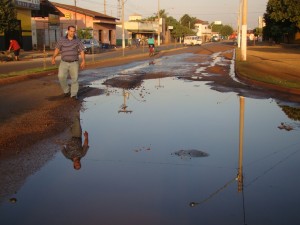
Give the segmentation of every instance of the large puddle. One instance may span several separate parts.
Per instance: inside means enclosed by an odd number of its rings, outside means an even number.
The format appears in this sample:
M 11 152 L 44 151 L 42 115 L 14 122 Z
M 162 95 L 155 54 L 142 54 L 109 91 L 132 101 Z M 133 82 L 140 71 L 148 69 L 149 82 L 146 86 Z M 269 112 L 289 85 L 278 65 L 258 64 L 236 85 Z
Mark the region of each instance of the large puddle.
M 101 224 L 106 225 L 129 224 L 157 225 L 226 224 L 266 224 L 270 225 L 297 224 L 299 220 L 300 182 L 297 177 L 300 167 L 299 110 L 298 106 L 281 106 L 276 100 L 251 98 L 246 97 L 244 107 L 240 103 L 240 97 L 234 92 L 223 93 L 212 90 L 203 82 L 193 82 L 173 77 L 145 80 L 140 86 L 130 90 L 125 90 L 101 85 L 107 77 L 123 74 L 145 73 L 154 70 L 161 72 L 160 61 L 151 67 L 147 61 L 121 67 L 87 71 L 91 78 L 91 86 L 104 89 L 104 94 L 85 98 L 84 108 L 74 120 L 73 131 L 73 138 L 61 146 L 61 150 L 41 170 L 29 177 L 21 188 L 0 205 L 0 223 L 4 225 L 11 224 Z M 76 152 L 74 145 L 85 145 L 77 135 L 81 125 L 83 138 L 83 131 L 88 131 L 89 148 L 84 147 Z M 180 75 L 187 70 L 178 65 L 177 59 L 173 57 L 174 72 Z M 80 157 L 81 168 L 75 170 L 70 155 Z M 185 63 L 187 68 L 194 65 Z

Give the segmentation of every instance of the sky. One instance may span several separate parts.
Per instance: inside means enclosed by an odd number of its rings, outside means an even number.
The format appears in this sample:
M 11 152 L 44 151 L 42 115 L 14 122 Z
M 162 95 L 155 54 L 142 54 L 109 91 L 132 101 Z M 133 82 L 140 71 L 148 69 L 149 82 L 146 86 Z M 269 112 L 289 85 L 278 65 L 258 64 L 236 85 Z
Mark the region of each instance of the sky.
M 222 21 L 222 24 L 231 26 L 236 29 L 238 21 L 239 6 L 240 0 L 145 0 L 124 0 L 124 16 L 126 21 L 130 15 L 137 13 L 141 15 L 144 18 L 154 15 L 159 9 L 163 9 L 167 12 L 168 16 L 171 16 L 178 20 L 185 14 L 187 14 L 192 17 L 211 23 L 215 21 Z M 79 7 L 84 8 L 98 12 L 104 13 L 104 2 L 106 2 L 106 14 L 118 18 L 118 0 L 50 0 L 50 1 L 64 4 L 73 5 L 75 4 Z M 258 17 L 263 15 L 265 13 L 268 0 L 248 0 L 248 10 L 247 23 L 249 30 L 258 27 Z

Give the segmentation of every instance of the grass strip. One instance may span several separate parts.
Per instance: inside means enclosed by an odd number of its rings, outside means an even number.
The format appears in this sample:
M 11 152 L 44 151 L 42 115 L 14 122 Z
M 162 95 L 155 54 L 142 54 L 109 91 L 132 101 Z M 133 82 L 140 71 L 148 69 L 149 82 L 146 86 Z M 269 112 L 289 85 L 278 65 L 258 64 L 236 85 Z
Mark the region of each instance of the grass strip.
M 241 58 L 241 54 L 239 49 L 237 49 L 236 52 L 236 71 L 238 75 L 244 77 L 248 79 L 257 81 L 282 87 L 284 88 L 293 89 L 300 89 L 300 84 L 299 80 L 293 79 L 290 76 L 288 80 L 287 78 L 283 76 L 282 77 L 276 76 L 271 73 L 267 73 L 266 71 L 262 70 L 254 65 L 258 65 L 258 62 L 254 62 L 250 60 L 242 61 Z M 259 62 L 262 63 L 264 62 Z

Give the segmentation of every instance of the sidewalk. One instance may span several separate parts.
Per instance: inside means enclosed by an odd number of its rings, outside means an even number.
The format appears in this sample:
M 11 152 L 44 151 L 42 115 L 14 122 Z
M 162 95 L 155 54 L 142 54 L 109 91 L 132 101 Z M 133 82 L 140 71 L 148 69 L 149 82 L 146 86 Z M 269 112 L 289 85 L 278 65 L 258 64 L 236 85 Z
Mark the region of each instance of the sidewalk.
M 45 50 L 45 52 L 42 50 L 35 50 L 27 51 L 21 50 L 20 53 L 20 60 L 25 59 L 45 58 L 51 57 L 53 55 L 54 49 L 50 50 Z M 106 53 L 108 52 L 121 51 L 123 50 L 121 46 L 120 46 L 116 48 L 107 49 L 103 49 L 100 54 Z M 128 47 L 128 46 L 124 49 L 127 51 L 139 49 L 140 49 L 144 48 L 141 46 L 138 48 L 134 46 L 132 47 Z M 173 46 L 174 44 L 175 43 L 171 43 L 169 44 L 165 44 L 159 45 L 164 48 L 165 48 L 169 46 Z M 13 58 L 14 55 L 12 51 L 10 54 L 11 55 L 10 58 Z M 178 42 L 177 46 L 181 46 L 183 44 L 179 44 Z M 3 60 L 6 61 L 14 61 L 12 60 Z M 1 61 L 1 53 L 0 55 L 0 63 Z M 145 46 L 145 48 L 148 48 L 148 46 Z M 86 54 L 88 56 L 92 54 Z M 3 57 L 3 54 L 2 55 Z
M 44 72 L 47 70 L 55 69 L 51 62 L 51 58 L 53 54 L 54 50 L 49 50 L 44 52 L 42 51 L 21 51 L 20 57 L 20 61 L 12 61 L 13 57 L 13 53 L 11 53 L 11 57 L 9 61 L 4 61 L 0 62 L 0 79 L 16 76 L 20 75 L 20 74 L 24 75 L 23 70 L 27 75 L 31 72 L 35 74 L 40 71 L 40 72 Z M 115 49 L 105 49 L 101 52 L 96 54 L 86 54 L 86 66 L 94 65 L 96 63 L 110 60 L 114 60 L 118 58 L 123 60 L 124 59 L 132 59 L 135 57 L 139 58 L 146 57 L 148 49 L 147 47 L 138 48 L 134 47 L 130 48 L 126 47 L 124 50 L 120 47 Z M 162 52 L 166 50 L 169 51 L 173 49 L 179 49 L 182 45 L 161 45 L 158 49 Z M 60 59 L 60 54 L 56 59 L 58 63 Z
M 47 58 L 52 56 L 54 51 L 55 50 L 48 50 L 44 51 L 40 50 L 35 50 L 27 51 L 21 50 L 20 53 L 20 57 L 19 55 L 20 60 L 24 59 L 28 60 L 30 59 L 43 58 Z M 14 55 L 12 51 L 9 53 L 5 52 L 7 51 L 2 51 L 0 55 L 0 63 L 2 62 L 13 61 Z M 103 49 L 103 53 L 112 51 L 121 50 L 123 50 L 119 48 L 115 49 Z
M 44 52 L 45 51 L 33 50 L 31 51 L 21 51 L 20 54 L 20 58 L 23 59 L 31 59 L 38 58 L 42 58 L 46 57 L 44 58 L 52 57 L 54 50 L 47 50 Z M 102 53 L 118 50 L 116 49 L 103 49 L 103 51 Z
M 51 57 L 53 54 L 54 50 L 47 50 L 44 52 L 45 51 L 33 50 L 31 51 L 21 51 L 20 54 L 20 59 L 31 59 L 38 58 L 42 58 L 46 57 L 44 58 Z
M 20 60 L 25 59 L 43 58 L 46 57 L 44 58 L 50 57 L 53 53 L 53 51 L 44 51 L 46 52 L 34 50 L 30 51 L 25 51 L 21 50 L 19 56 Z M 1 51 L 0 58 L 0 63 L 3 62 L 15 61 L 14 60 L 14 53 L 11 51 L 10 53 L 6 51 Z

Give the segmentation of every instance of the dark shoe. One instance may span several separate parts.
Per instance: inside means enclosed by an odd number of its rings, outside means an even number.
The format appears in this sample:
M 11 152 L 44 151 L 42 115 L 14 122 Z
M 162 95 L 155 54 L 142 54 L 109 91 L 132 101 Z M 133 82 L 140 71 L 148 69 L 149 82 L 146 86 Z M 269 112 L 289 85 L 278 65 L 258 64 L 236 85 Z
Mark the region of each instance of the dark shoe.
M 64 97 L 70 97 L 70 92 L 66 93 L 64 93 Z
M 75 96 L 71 96 L 72 99 L 77 100 L 78 100 L 78 98 L 76 94 Z

